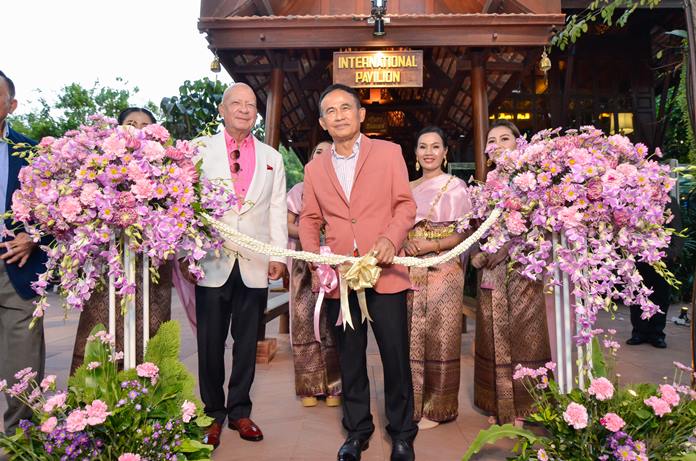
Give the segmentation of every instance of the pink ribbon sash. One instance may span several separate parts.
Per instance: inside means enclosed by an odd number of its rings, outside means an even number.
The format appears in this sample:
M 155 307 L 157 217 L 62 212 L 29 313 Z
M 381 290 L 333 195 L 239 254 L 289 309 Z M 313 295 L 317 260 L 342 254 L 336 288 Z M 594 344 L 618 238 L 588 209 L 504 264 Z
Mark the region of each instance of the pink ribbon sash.
M 338 285 L 338 278 L 334 269 L 329 264 L 319 264 L 316 270 L 319 282 L 319 293 L 315 304 L 313 320 L 314 328 L 314 335 L 317 342 L 321 342 L 320 329 L 320 318 L 321 310 L 325 294 L 335 290 Z M 331 255 L 332 253 L 328 246 L 320 246 L 320 255 Z M 337 325 L 341 325 L 342 321 L 340 313 Z

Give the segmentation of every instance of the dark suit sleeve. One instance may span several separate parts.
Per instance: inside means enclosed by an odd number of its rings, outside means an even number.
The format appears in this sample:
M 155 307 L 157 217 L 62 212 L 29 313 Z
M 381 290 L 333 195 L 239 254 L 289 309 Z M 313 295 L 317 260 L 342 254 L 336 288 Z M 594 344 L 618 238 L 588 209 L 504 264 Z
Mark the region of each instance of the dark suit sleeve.
M 405 162 L 402 154 L 401 149 L 398 145 L 391 157 L 392 161 L 391 168 L 392 176 L 391 180 L 392 184 L 392 218 L 384 232 L 380 236 L 389 239 L 398 253 L 401 248 L 409 230 L 413 227 L 416 214 L 416 205 L 412 195 L 408 179 L 408 173 Z

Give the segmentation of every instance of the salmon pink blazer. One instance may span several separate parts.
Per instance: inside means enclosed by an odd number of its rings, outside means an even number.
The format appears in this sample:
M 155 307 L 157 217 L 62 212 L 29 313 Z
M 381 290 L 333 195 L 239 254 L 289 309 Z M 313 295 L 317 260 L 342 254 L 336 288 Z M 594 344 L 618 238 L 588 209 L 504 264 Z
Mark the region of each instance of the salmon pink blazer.
M 370 139 L 363 134 L 350 199 L 346 198 L 333 166 L 331 152 L 320 156 L 305 166 L 303 203 L 299 224 L 299 234 L 303 250 L 319 253 L 320 243 L 320 229 L 324 223 L 326 243 L 334 254 L 353 255 L 354 241 L 361 256 L 367 254 L 380 236 L 391 240 L 398 254 L 403 254 L 402 245 L 415 221 L 416 207 L 409 185 L 408 174 L 400 146 L 387 141 Z M 379 279 L 374 288 L 377 293 L 394 293 L 409 289 L 410 283 L 407 267 L 399 265 L 390 265 L 383 268 Z M 337 299 L 339 290 L 334 290 L 328 297 Z

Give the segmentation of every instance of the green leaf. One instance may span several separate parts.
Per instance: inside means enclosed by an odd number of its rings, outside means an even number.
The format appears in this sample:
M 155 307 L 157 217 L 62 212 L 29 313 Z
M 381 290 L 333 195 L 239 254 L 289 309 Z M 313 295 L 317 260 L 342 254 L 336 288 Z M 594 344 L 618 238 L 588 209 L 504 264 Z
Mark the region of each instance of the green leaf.
M 179 446 L 179 451 L 186 453 L 192 453 L 197 452 L 201 450 L 208 450 L 212 451 L 213 447 L 212 445 L 208 445 L 193 439 L 184 439 L 180 447 Z
M 482 449 L 484 445 L 494 443 L 500 439 L 507 438 L 519 439 L 522 438 L 527 439 L 530 444 L 535 443 L 539 438 L 531 432 L 521 428 L 516 427 L 512 424 L 505 424 L 501 426 L 497 425 L 493 425 L 488 429 L 480 431 L 476 438 L 472 443 L 462 459 L 462 461 L 469 461 L 473 455 L 477 453 Z
M 595 336 L 592 340 L 592 368 L 594 377 L 607 377 L 607 367 L 605 358 L 601 347 L 599 343 L 599 339 Z
M 679 37 L 683 39 L 687 39 L 688 37 L 687 31 L 682 29 L 675 29 L 664 33 L 666 34 Z

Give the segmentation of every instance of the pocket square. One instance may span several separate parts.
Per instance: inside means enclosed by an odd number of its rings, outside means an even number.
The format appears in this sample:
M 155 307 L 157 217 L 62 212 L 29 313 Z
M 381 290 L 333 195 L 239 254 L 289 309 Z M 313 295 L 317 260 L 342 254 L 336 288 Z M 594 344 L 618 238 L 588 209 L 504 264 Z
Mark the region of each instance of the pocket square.
M 273 167 L 271 165 L 267 165 L 266 168 L 268 170 L 273 171 Z

